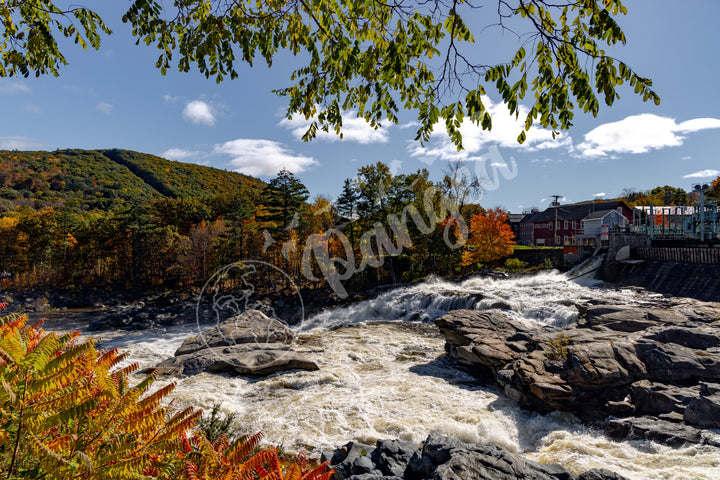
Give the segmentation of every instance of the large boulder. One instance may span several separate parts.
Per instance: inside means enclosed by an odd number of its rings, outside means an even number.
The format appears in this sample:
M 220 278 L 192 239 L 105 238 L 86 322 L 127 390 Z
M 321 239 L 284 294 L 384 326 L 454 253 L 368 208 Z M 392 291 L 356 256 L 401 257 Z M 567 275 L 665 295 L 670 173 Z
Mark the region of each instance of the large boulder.
M 292 350 L 288 346 L 279 344 L 271 344 L 260 347 L 252 344 L 239 344 L 241 345 L 221 346 L 200 350 L 189 354 L 176 356 L 162 362 L 155 367 L 161 374 L 177 376 L 181 375 L 190 376 L 203 372 L 216 373 L 227 373 L 235 375 L 252 376 L 266 376 L 276 372 L 290 370 L 302 370 L 315 371 L 319 369 L 316 363 L 305 356 Z
M 162 362 L 154 368 L 162 374 L 178 376 L 182 375 L 189 376 L 204 372 L 258 377 L 289 370 L 318 370 L 317 364 L 306 356 L 293 350 L 290 345 L 294 337 L 293 332 L 283 323 L 256 310 L 248 310 L 235 317 L 186 340 L 175 352 L 175 356 Z
M 241 314 L 223 322 L 216 326 L 203 331 L 200 335 L 188 338 L 175 352 L 175 356 L 186 355 L 203 349 L 221 346 L 244 344 L 266 344 L 279 343 L 286 344 L 291 342 L 294 338 L 293 332 L 282 322 L 274 318 L 270 318 L 258 310 L 247 310 Z

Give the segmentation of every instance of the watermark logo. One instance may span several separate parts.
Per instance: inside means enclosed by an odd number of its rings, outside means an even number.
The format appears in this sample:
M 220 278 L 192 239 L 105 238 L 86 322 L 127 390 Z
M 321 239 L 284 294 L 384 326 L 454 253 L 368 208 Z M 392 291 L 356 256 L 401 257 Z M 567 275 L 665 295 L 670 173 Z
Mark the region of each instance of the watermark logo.
M 196 321 L 201 340 L 206 348 L 210 349 L 217 360 L 231 364 L 241 373 L 252 373 L 253 369 L 259 371 L 273 363 L 281 362 L 292 352 L 295 336 L 291 328 L 299 326 L 305 321 L 305 307 L 300 291 L 287 273 L 272 264 L 257 260 L 241 260 L 225 266 L 214 273 L 202 288 L 196 306 Z M 229 348 L 237 345 L 244 345 L 248 348 Z

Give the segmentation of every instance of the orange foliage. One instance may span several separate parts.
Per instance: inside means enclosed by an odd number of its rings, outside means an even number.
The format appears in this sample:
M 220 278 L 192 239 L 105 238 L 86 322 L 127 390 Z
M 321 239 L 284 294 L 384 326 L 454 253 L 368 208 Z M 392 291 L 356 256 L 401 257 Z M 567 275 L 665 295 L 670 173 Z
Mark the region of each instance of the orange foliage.
M 719 176 L 711 183 L 710 194 L 713 196 L 719 201 L 720 201 L 720 176 Z
M 485 214 L 479 213 L 471 217 L 469 225 L 469 238 L 462 256 L 462 265 L 467 266 L 477 263 L 482 263 L 494 261 L 512 254 L 512 245 L 515 244 L 514 235 L 507 221 L 508 217 L 507 213 L 500 209 L 488 210 Z

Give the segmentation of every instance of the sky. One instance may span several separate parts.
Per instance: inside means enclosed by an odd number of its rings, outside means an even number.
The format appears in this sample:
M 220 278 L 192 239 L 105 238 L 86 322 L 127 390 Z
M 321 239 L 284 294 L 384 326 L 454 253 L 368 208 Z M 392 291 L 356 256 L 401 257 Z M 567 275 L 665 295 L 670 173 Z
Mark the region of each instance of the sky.
M 548 206 L 552 195 L 561 195 L 561 203 L 616 197 L 626 188 L 642 190 L 665 184 L 690 190 L 694 184 L 710 182 L 720 174 L 720 56 L 716 22 L 720 15 L 718 0 L 627 0 L 628 15 L 619 19 L 628 43 L 612 52 L 642 75 L 652 78 L 662 104 L 644 103 L 628 86 L 619 88 L 621 98 L 611 107 L 602 106 L 597 118 L 576 111 L 573 127 L 553 141 L 550 132 L 534 126 L 523 146 L 515 142 L 521 127 L 490 89 L 486 102 L 493 116 L 493 130 L 487 133 L 471 125 L 462 125 L 465 150 L 459 153 L 439 131 L 424 146 L 414 140 L 413 114 L 401 114 L 399 126 L 386 123 L 377 131 L 350 114 L 344 120 L 344 139 L 325 133 L 309 143 L 301 141 L 305 119 L 284 119 L 286 100 L 271 91 L 289 85 L 290 71 L 300 63 L 289 55 L 280 55 L 270 69 L 261 61 L 253 67 L 239 65 L 239 78 L 218 84 L 195 71 L 188 73 L 169 71 L 164 77 L 155 67 L 156 49 L 136 44 L 128 28 L 120 19 L 129 2 L 102 2 L 96 7 L 115 34 L 105 38 L 99 51 L 84 51 L 74 46 L 64 51 L 70 64 L 62 68 L 59 77 L 0 78 L 0 149 L 36 150 L 122 148 L 153 154 L 169 159 L 239 171 L 268 180 L 284 167 L 295 173 L 312 194 L 337 198 L 345 178 L 354 178 L 359 167 L 382 160 L 398 175 L 428 168 L 433 180 L 440 180 L 450 161 L 456 161 L 483 180 L 484 190 L 479 202 L 487 208 L 501 207 L 515 213 Z M 498 57 L 497 53 L 517 47 L 515 37 L 490 30 L 477 36 L 479 56 Z

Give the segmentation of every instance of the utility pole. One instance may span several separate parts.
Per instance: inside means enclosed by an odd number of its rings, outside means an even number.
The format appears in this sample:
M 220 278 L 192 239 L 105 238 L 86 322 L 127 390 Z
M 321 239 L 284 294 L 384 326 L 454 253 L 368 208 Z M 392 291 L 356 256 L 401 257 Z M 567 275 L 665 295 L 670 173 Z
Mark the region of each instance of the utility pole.
M 563 196 L 559 195 L 551 195 L 552 198 L 554 198 L 555 213 L 554 232 L 554 246 L 557 246 L 559 242 L 558 237 L 558 210 L 559 204 L 558 200 Z

